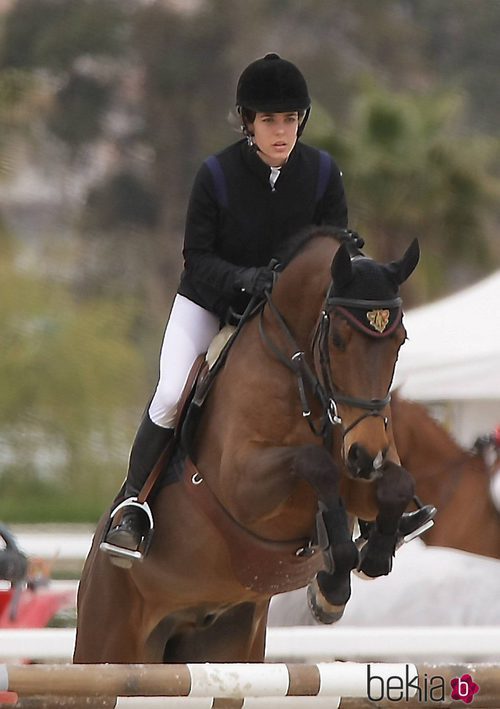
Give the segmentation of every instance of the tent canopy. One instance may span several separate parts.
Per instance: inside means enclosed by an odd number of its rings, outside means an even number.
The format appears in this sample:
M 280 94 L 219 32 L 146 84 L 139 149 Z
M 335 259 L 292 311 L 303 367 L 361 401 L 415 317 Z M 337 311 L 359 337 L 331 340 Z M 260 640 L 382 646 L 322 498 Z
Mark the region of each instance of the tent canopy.
M 394 382 L 404 397 L 424 401 L 455 400 L 500 400 L 500 270 L 480 282 L 444 299 L 406 312 L 404 318 L 409 339 L 401 349 Z

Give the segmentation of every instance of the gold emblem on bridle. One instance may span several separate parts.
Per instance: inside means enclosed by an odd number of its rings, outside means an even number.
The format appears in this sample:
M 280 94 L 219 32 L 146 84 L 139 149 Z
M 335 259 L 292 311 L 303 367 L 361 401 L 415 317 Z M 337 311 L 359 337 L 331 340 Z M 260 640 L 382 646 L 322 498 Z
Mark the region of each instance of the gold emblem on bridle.
M 390 311 L 386 309 L 378 309 L 376 310 L 368 311 L 366 314 L 368 320 L 371 326 L 380 333 L 384 332 L 389 322 L 390 316 Z

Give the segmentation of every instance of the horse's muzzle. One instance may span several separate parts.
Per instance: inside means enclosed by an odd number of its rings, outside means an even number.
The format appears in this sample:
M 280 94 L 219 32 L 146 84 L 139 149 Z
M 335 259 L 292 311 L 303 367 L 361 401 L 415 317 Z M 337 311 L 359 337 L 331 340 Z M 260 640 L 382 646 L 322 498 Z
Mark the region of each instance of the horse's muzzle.
M 386 451 L 380 451 L 374 456 L 367 451 L 364 446 L 358 443 L 353 443 L 349 449 L 346 460 L 346 464 L 349 474 L 355 479 L 372 481 L 382 476 L 382 466 L 385 459 Z

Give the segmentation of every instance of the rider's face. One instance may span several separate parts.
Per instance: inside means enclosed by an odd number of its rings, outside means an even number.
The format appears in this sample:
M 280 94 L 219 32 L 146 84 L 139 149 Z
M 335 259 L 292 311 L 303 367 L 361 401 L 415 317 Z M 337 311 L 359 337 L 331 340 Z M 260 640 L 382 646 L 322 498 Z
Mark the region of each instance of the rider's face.
M 254 141 L 258 148 L 261 159 L 267 164 L 274 167 L 283 166 L 297 141 L 297 132 L 299 125 L 299 116 L 297 111 L 286 113 L 267 113 L 257 112 L 254 122 L 249 127 L 254 136 Z

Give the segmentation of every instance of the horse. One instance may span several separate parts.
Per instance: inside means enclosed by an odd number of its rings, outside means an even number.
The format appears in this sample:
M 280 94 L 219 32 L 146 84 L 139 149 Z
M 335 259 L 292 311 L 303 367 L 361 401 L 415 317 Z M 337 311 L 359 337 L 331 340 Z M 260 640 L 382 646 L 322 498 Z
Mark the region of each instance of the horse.
M 486 460 L 480 446 L 468 451 L 458 444 L 446 428 L 435 420 L 424 405 L 393 394 L 391 403 L 393 431 L 398 452 L 403 464 L 415 478 L 417 495 L 434 502 L 438 510 L 434 526 L 421 537 L 427 545 L 450 547 L 477 554 L 500 559 L 500 514 L 493 503 L 490 493 L 490 483 L 493 470 L 492 461 Z
M 272 595 L 310 584 L 310 604 L 325 623 L 340 616 L 350 595 L 350 574 L 354 568 L 373 576 L 390 573 L 400 519 L 414 494 L 413 479 L 400 463 L 392 433 L 389 391 L 399 350 L 405 339 L 399 288 L 415 269 L 420 255 L 416 239 L 399 260 L 382 265 L 341 240 L 338 231 L 320 226 L 296 243 L 282 263 L 277 281 L 257 313 L 245 323 L 231 347 L 202 408 L 192 454 L 186 459 L 181 478 L 158 488 L 150 504 L 157 524 L 147 556 L 128 570 L 115 566 L 99 548 L 109 511 L 100 519 L 78 589 L 78 617 L 74 662 L 261 662 L 264 656 L 267 612 Z M 352 538 L 350 514 L 374 522 L 372 535 L 360 553 Z

